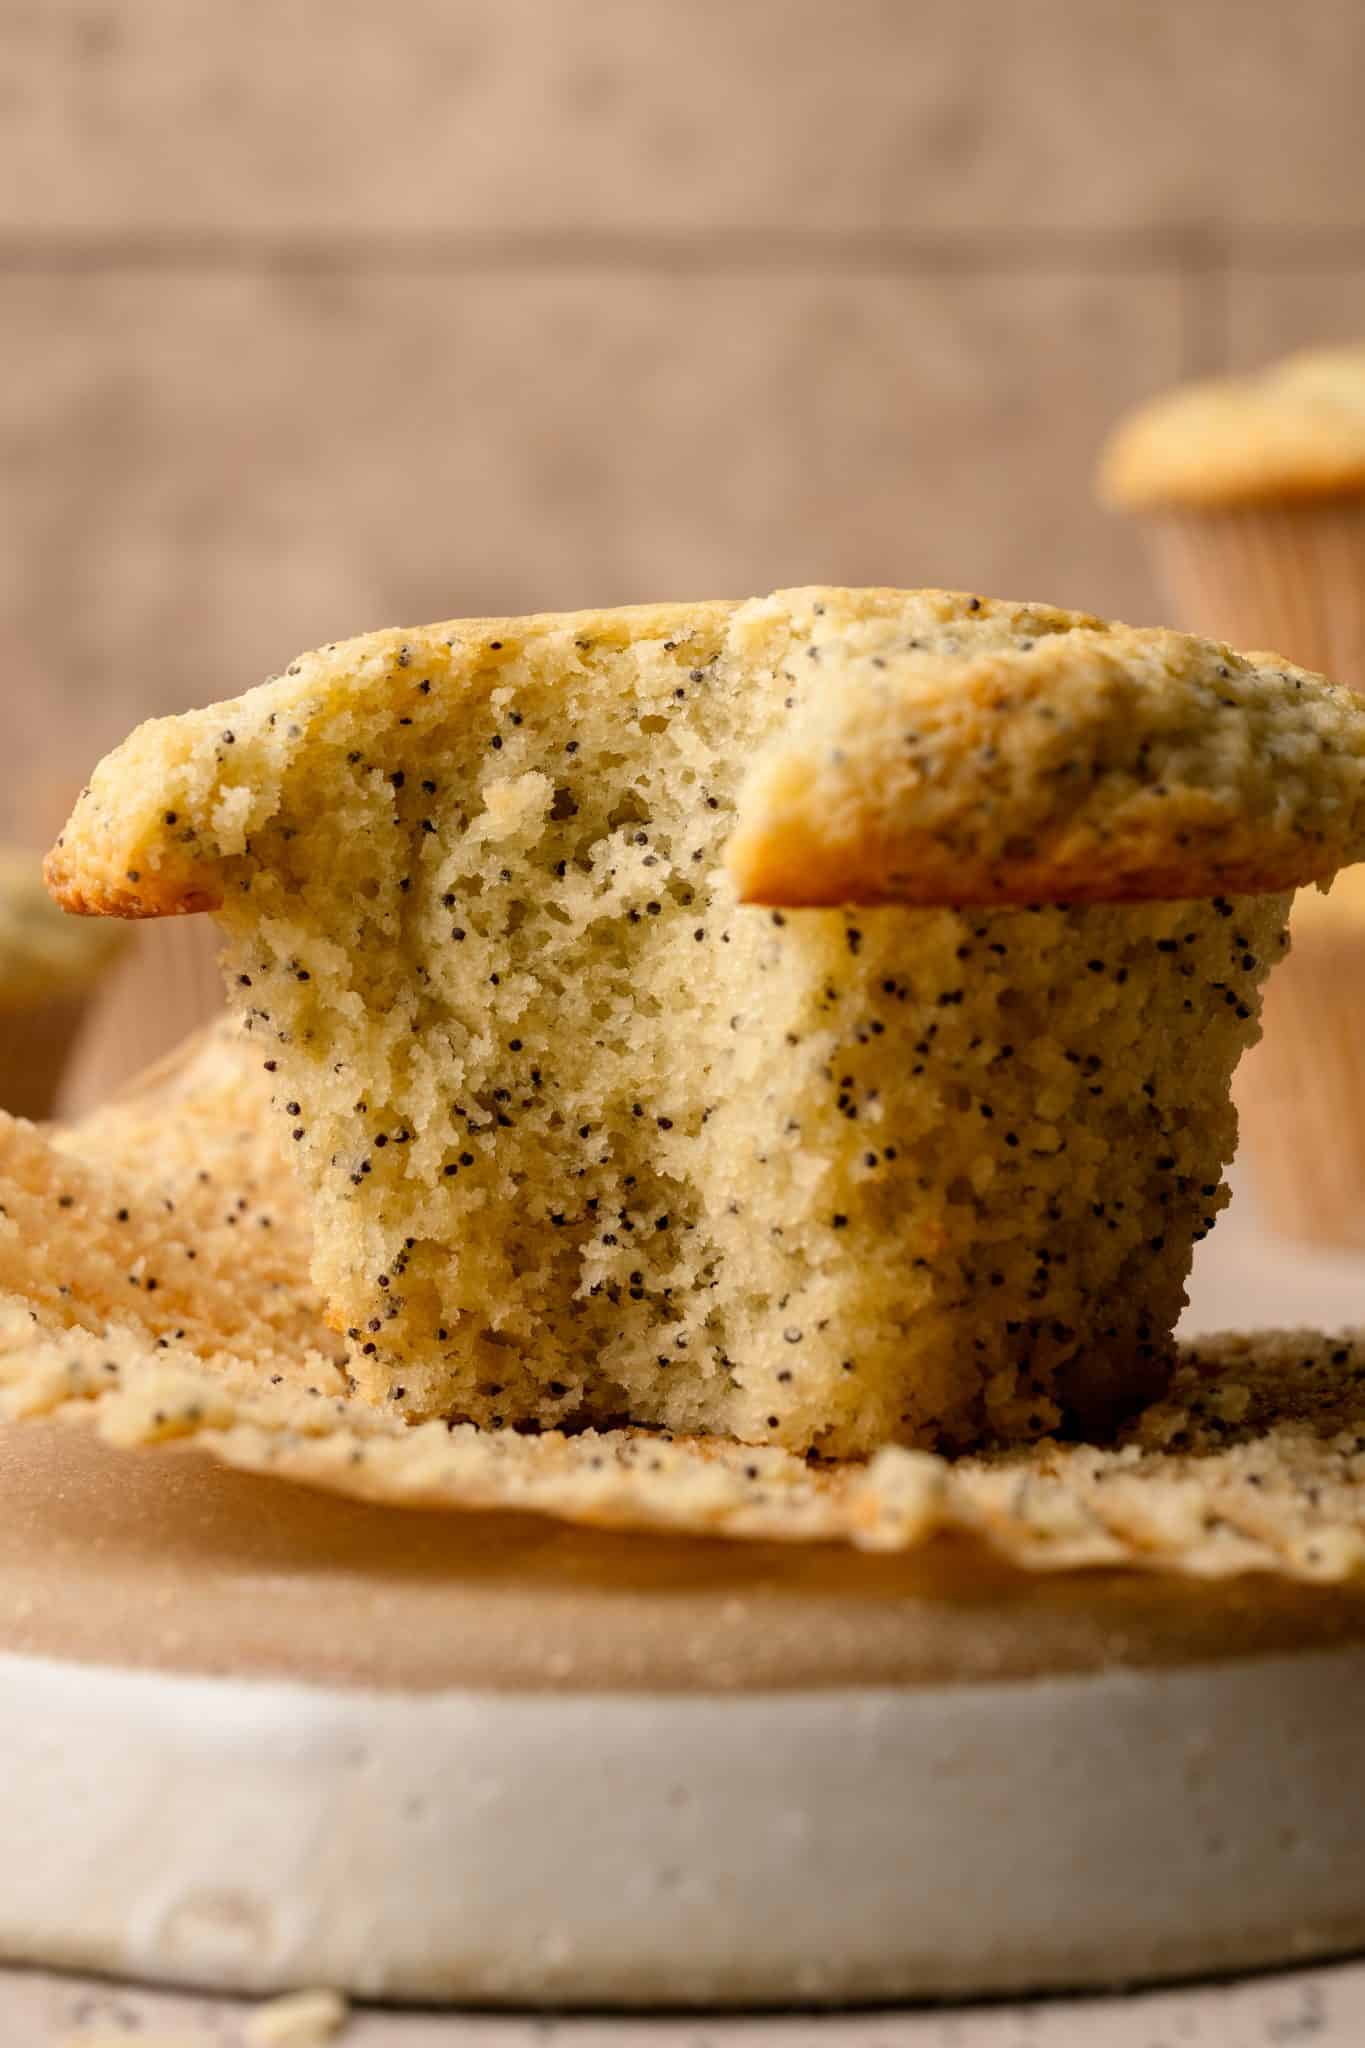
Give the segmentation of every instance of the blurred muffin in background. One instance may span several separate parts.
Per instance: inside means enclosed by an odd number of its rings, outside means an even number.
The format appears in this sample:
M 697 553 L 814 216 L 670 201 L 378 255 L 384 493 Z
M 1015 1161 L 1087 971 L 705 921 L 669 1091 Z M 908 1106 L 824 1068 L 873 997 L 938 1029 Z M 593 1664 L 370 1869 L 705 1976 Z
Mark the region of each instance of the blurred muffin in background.
M 1177 625 L 1224 639 L 1240 649 L 1265 648 L 1365 692 L 1365 344 L 1303 352 L 1258 373 L 1185 386 L 1152 401 L 1119 425 L 1103 453 L 1099 485 L 1105 502 L 1139 516 Z M 1263 1039 L 1239 1069 L 1236 1091 L 1261 1208 L 1272 1227 L 1311 1241 L 1365 1248 L 1365 873 L 1365 867 L 1340 875 L 1330 892 L 1300 891 L 1291 918 L 1293 950 L 1265 1002 Z
M 122 959 L 104 984 L 67 1069 L 58 1104 L 63 1117 L 79 1116 L 103 1103 L 196 1030 L 223 1014 L 225 1002 L 218 956 L 221 941 L 215 923 L 204 917 L 183 917 L 135 928 Z M 67 923 L 100 925 L 107 921 L 70 918 Z
M 125 945 L 128 934 L 117 927 L 105 928 L 106 921 L 74 918 L 63 913 L 50 898 L 43 883 L 41 858 L 36 852 L 0 846 L 0 1108 L 37 1120 L 52 1114 L 65 1070 L 102 980 Z
M 1291 917 L 1292 951 L 1269 987 L 1263 1008 L 1263 1038 L 1243 1063 L 1236 1092 L 1255 1174 L 1255 1195 L 1267 1224 L 1288 1236 L 1365 1251 L 1365 1054 L 1360 1023 L 1365 1003 L 1365 865 L 1341 872 L 1328 893 L 1306 888 L 1296 896 Z
M 1184 386 L 1151 402 L 1120 424 L 1103 452 L 1100 492 L 1109 504 L 1140 515 L 1178 624 L 1241 648 L 1270 647 L 1298 663 L 1365 691 L 1365 344 L 1302 353 L 1257 374 Z

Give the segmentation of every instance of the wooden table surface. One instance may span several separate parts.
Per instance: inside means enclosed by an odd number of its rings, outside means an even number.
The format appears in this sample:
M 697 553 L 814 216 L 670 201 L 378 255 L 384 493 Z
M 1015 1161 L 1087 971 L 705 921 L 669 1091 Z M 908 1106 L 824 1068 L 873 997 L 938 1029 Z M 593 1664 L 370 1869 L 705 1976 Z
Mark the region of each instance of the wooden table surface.
M 349 2048 L 617 2048 L 816 2048 L 837 2042 L 840 2048 L 1267 2048 L 1310 2040 L 1316 2048 L 1357 2048 L 1365 2039 L 1365 1961 L 1228 1983 L 1124 1996 L 999 2004 L 973 2009 L 721 2019 L 612 2017 L 578 2019 L 368 2010 L 354 2012 L 337 2040 Z M 0 2048 L 109 2048 L 126 2039 L 129 2048 L 250 2048 L 253 2005 L 111 1985 L 38 1971 L 0 1972 Z M 1305 1323 L 1327 1328 L 1365 1320 L 1365 1259 L 1314 1252 L 1263 1237 L 1248 1192 L 1240 1191 L 1228 1215 L 1201 1251 L 1191 1287 L 1189 1330 Z

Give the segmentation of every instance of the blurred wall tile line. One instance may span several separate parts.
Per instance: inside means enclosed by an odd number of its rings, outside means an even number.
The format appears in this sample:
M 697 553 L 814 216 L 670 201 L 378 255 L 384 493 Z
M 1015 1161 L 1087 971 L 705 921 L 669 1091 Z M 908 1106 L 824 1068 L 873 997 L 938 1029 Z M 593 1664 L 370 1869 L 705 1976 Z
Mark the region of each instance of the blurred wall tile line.
M 919 270 L 974 269 L 1002 274 L 1042 270 L 1138 273 L 1172 268 L 1247 268 L 1292 276 L 1338 263 L 1351 267 L 1365 263 L 1365 228 L 1241 229 L 1195 224 L 1162 228 L 1052 229 L 1026 223 L 1016 228 L 941 231 L 769 229 L 739 226 L 710 230 L 665 229 L 649 232 L 573 227 L 559 230 L 300 232 L 215 228 L 127 231 L 0 228 L 0 271 L 321 270 L 355 274 L 612 270 L 763 274 L 772 272 L 897 273 Z

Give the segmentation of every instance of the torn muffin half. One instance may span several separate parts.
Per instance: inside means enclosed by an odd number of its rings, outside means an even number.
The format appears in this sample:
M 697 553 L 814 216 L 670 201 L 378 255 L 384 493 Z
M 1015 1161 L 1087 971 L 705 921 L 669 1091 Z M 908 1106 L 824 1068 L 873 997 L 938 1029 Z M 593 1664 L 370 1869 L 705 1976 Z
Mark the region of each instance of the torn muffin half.
M 410 1414 L 540 1426 L 627 1421 L 844 1456 L 887 1442 L 954 1448 L 1103 1423 L 1160 1387 L 1194 1243 L 1216 1217 L 1236 1133 L 1228 1079 L 1257 1029 L 1260 983 L 1283 949 L 1287 892 L 1365 854 L 1365 708 L 1321 679 L 1199 640 L 957 593 L 807 589 L 741 604 L 670 605 L 390 631 L 320 650 L 247 697 L 142 727 L 97 770 L 48 866 L 67 908 L 136 917 L 211 908 L 226 931 L 229 990 L 269 1077 L 285 1146 L 309 1191 L 316 1277 L 362 1393 Z

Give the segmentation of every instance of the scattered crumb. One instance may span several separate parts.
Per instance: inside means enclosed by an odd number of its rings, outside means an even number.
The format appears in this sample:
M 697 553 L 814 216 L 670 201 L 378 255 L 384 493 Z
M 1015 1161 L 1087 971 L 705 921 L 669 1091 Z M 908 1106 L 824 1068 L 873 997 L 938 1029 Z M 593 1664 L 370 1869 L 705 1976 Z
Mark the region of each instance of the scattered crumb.
M 244 2040 L 248 2048 L 319 2048 L 339 2034 L 349 2019 L 347 2001 L 330 1988 L 300 1991 L 272 2000 L 252 2014 L 244 2026 Z

